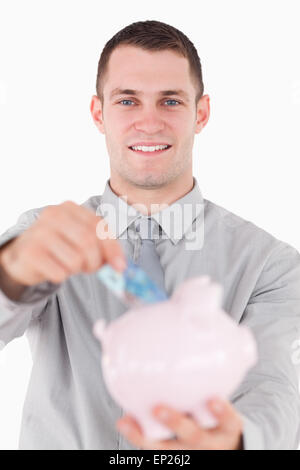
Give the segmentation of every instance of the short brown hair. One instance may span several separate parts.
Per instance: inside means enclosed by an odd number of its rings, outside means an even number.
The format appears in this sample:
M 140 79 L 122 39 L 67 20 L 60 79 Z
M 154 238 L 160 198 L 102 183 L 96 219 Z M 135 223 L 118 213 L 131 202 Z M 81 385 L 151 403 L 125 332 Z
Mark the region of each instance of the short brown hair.
M 133 23 L 127 26 L 115 34 L 105 45 L 102 51 L 98 64 L 96 87 L 97 96 L 101 101 L 103 107 L 104 102 L 103 89 L 104 78 L 108 68 L 109 59 L 112 52 L 118 45 L 132 45 L 145 50 L 159 51 L 169 49 L 188 59 L 191 77 L 196 88 L 196 96 L 195 101 L 196 107 L 203 94 L 204 89 L 201 64 L 196 48 L 186 35 L 174 27 L 162 22 L 153 20 L 148 20 Z

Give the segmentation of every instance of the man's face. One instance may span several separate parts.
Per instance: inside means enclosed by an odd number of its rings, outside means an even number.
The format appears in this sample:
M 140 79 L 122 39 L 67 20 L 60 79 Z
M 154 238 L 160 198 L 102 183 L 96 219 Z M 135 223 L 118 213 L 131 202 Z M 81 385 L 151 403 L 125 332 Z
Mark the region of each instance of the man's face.
M 195 136 L 207 122 L 209 115 L 209 97 L 206 95 L 201 98 L 196 111 L 195 100 L 196 91 L 190 76 L 188 60 L 171 51 L 146 51 L 136 47 L 123 45 L 116 48 L 110 56 L 108 71 L 103 88 L 104 102 L 103 109 L 98 97 L 92 96 L 91 111 L 95 122 L 100 131 L 105 134 L 107 148 L 110 158 L 111 175 L 132 185 L 151 188 L 164 186 L 175 179 L 188 173 L 192 174 L 192 150 Z M 154 144 L 169 144 L 170 148 L 161 152 L 138 152 L 128 147 L 140 143 L 145 143 L 150 146 Z M 160 93 L 167 90 L 182 90 L 186 95 L 175 94 L 169 95 Z M 137 94 L 130 92 L 122 94 L 119 90 L 135 90 Z

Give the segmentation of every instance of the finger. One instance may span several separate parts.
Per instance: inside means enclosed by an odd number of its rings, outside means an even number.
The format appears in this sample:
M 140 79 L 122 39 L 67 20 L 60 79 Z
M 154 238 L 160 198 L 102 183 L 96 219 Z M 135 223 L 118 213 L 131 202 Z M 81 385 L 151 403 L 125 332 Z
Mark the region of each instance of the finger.
M 118 240 L 107 240 L 99 242 L 96 231 L 99 222 L 102 218 L 93 214 L 81 214 L 78 218 L 79 212 L 68 206 L 68 212 L 65 211 L 63 214 L 55 208 L 48 208 L 46 215 L 44 213 L 44 219 L 46 218 L 47 225 L 53 229 L 69 243 L 71 243 L 79 252 L 83 254 L 85 260 L 81 270 L 89 272 L 94 271 L 102 265 L 105 259 L 113 265 L 115 269 L 122 271 L 126 265 L 126 260 Z M 119 257 L 124 262 L 120 262 Z M 72 210 L 74 213 L 70 214 Z M 103 249 L 105 257 L 103 256 Z
M 89 223 L 94 237 L 94 234 L 100 242 L 97 245 L 100 250 L 103 263 L 107 262 L 111 264 L 115 269 L 122 272 L 126 267 L 127 261 L 120 242 L 116 238 L 116 234 L 112 231 L 109 228 L 107 221 L 102 217 L 93 213 L 91 215 L 85 213 L 84 216 L 87 217 L 87 214 L 90 218 Z M 71 204 L 70 203 L 69 209 L 77 212 L 77 207 Z
M 127 415 L 117 422 L 117 429 L 135 446 L 141 449 L 154 450 L 168 450 L 187 449 L 184 443 L 179 441 L 175 439 L 167 440 L 156 441 L 145 438 L 143 434 L 142 430 L 138 423 L 131 417 Z
M 123 434 L 133 445 L 141 449 L 146 448 L 147 444 L 146 439 L 144 438 L 142 430 L 136 420 L 128 415 L 125 415 L 122 419 L 118 420 L 116 424 L 117 430 Z
M 78 249 L 82 249 L 85 247 L 87 239 L 92 235 L 96 239 L 95 230 L 96 223 L 94 218 L 92 224 L 90 218 L 86 219 L 83 222 L 78 216 L 78 212 L 76 215 L 72 215 L 69 211 L 64 211 L 63 213 L 55 207 L 48 207 L 45 212 L 41 214 L 41 219 L 43 218 L 45 224 L 61 235 L 65 240 L 72 244 Z
M 53 283 L 60 283 L 64 281 L 69 275 L 67 270 L 58 262 L 53 260 L 51 256 L 43 252 L 42 258 L 42 262 L 39 266 L 35 267 L 32 276 L 36 276 L 37 280 L 42 278 Z
M 194 442 L 195 446 L 201 440 L 206 437 L 206 431 L 201 428 L 192 417 L 189 417 L 182 413 L 169 407 L 165 406 L 157 406 L 153 411 L 154 416 L 162 422 L 169 428 L 177 435 L 178 439 L 190 444 L 191 446 Z
M 227 433 L 235 433 L 242 430 L 243 426 L 242 418 L 232 405 L 228 400 L 221 399 L 216 397 L 208 401 L 207 405 L 213 414 L 217 417 L 218 421 L 218 425 L 215 429 L 215 431 L 219 432 L 221 431 Z
M 171 439 L 173 440 L 169 440 L 155 441 L 153 443 L 151 448 L 150 446 L 150 449 L 159 450 L 192 450 L 192 447 L 191 447 L 184 442 L 176 439 Z
M 103 219 L 99 218 L 96 228 L 96 232 L 101 244 L 101 249 L 104 262 L 110 263 L 113 267 L 119 271 L 123 271 L 125 269 L 127 262 L 124 252 L 121 245 L 119 241 L 115 239 L 115 235 L 109 230 L 107 222 Z
M 74 203 L 73 201 L 67 200 L 62 204 L 67 210 L 70 214 L 72 218 L 76 217 L 75 218 L 83 223 L 90 224 L 91 222 L 95 218 L 95 214 L 90 208 Z
M 47 245 L 44 249 L 46 253 L 50 255 L 52 259 L 62 265 L 69 275 L 77 273 L 83 270 L 85 261 L 83 254 L 77 249 L 71 245 L 62 237 L 59 234 L 47 231 Z M 100 254 L 96 253 L 93 261 L 96 269 L 101 259 Z
M 91 226 L 96 216 L 94 212 L 90 209 L 79 205 L 71 201 L 65 201 L 64 203 L 57 205 L 52 205 L 48 206 L 41 212 L 40 217 L 48 219 L 51 221 L 56 222 L 64 217 L 68 220 L 73 221 L 82 226 Z

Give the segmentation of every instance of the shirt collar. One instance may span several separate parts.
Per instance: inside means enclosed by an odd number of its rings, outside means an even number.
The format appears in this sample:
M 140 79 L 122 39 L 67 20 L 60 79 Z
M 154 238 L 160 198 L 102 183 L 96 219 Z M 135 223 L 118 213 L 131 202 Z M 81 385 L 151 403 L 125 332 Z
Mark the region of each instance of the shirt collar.
M 176 245 L 191 228 L 194 221 L 203 211 L 203 198 L 196 178 L 193 176 L 193 187 L 191 191 L 165 208 L 153 214 L 152 218 L 159 224 L 166 235 Z M 104 218 L 108 224 L 110 232 L 114 233 L 118 239 L 130 225 L 137 219 L 145 216 L 134 207 L 128 204 L 125 199 L 116 195 L 112 190 L 110 186 L 110 180 L 108 179 L 98 207 L 96 213 Z

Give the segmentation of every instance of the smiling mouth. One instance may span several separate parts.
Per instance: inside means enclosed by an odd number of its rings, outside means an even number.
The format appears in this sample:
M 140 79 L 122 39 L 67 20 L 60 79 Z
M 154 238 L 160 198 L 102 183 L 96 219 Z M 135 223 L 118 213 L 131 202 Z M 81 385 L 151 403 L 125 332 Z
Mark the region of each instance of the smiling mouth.
M 168 151 L 172 146 L 170 145 L 168 145 L 167 148 L 160 150 L 149 151 L 135 150 L 131 147 L 128 147 L 132 152 L 143 155 L 144 156 L 155 156 L 159 154 L 161 154 Z

